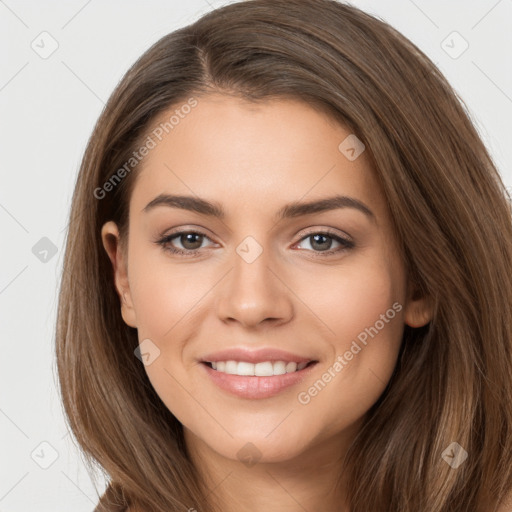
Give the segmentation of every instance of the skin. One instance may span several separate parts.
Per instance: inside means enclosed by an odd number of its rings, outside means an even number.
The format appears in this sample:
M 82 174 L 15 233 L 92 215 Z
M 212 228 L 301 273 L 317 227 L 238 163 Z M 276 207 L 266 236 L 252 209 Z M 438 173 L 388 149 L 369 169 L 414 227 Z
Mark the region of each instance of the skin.
M 161 353 L 146 369 L 150 381 L 167 407 L 183 423 L 187 447 L 212 492 L 207 499 L 217 502 L 223 511 L 339 511 L 342 504 L 347 511 L 344 488 L 345 478 L 335 487 L 342 457 L 363 423 L 366 413 L 382 394 L 395 366 L 405 323 L 415 328 L 427 324 L 432 314 L 426 299 L 413 300 L 391 223 L 388 207 L 365 151 L 355 161 L 349 161 L 337 147 L 352 132 L 301 101 L 283 99 L 251 104 L 228 95 L 214 94 L 199 98 L 198 105 L 143 159 L 130 202 L 130 217 L 127 253 L 120 249 L 118 227 L 111 221 L 102 226 L 102 239 L 115 271 L 115 282 L 121 301 L 124 322 L 138 329 L 139 341 L 150 338 Z M 268 399 L 251 400 L 229 395 L 212 384 L 198 359 L 208 352 L 236 346 L 281 348 L 320 361 L 304 382 Z M 308 390 L 366 328 L 373 325 L 396 302 L 404 307 L 307 405 L 299 403 L 297 393 Z M 374 221 L 355 208 L 335 209 L 275 222 L 276 211 L 289 202 L 323 199 L 336 193 L 356 198 L 374 212 Z M 227 214 L 223 220 L 163 205 L 143 213 L 144 206 L 161 193 L 192 195 L 221 203 Z M 175 228 L 200 230 L 207 235 L 202 239 L 175 238 L 168 245 L 189 249 L 201 246 L 198 258 L 173 255 L 155 242 Z M 309 237 L 329 229 L 355 243 L 355 247 L 322 257 L 322 248 L 344 248 L 331 237 L 320 246 Z M 246 236 L 252 236 L 264 250 L 261 255 L 249 264 L 235 250 Z M 249 442 L 258 448 L 260 459 L 251 467 L 240 461 L 236 453 Z M 156 124 L 172 115 L 174 106 Z

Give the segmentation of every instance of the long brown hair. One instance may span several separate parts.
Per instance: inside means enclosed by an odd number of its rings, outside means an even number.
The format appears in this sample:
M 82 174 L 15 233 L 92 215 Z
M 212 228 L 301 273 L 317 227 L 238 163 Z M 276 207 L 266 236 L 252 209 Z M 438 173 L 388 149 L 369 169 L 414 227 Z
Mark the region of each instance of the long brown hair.
M 159 113 L 216 90 L 257 102 L 280 97 L 296 98 L 326 112 L 364 142 L 387 199 L 410 283 L 433 302 L 434 317 L 426 327 L 415 329 L 406 326 L 396 370 L 347 454 L 354 464 L 348 487 L 350 511 L 439 512 L 492 511 L 512 487 L 512 213 L 504 185 L 462 102 L 432 62 L 412 43 L 387 24 L 351 6 L 331 0 L 251 0 L 227 5 L 160 39 L 129 70 L 112 95 L 98 121 L 85 152 L 73 198 L 59 301 L 56 341 L 58 376 L 66 415 L 92 473 L 99 465 L 111 482 L 98 510 L 114 510 L 114 504 L 135 503 L 147 511 L 213 510 L 205 488 L 187 454 L 180 423 L 157 396 L 133 350 L 138 346 L 137 331 L 123 323 L 111 265 L 99 235 L 103 223 L 114 219 L 126 239 L 129 197 L 136 177 L 136 164 L 104 195 L 105 185 L 130 159 Z M 468 454 L 468 459 L 455 470 L 442 455 L 456 441 Z

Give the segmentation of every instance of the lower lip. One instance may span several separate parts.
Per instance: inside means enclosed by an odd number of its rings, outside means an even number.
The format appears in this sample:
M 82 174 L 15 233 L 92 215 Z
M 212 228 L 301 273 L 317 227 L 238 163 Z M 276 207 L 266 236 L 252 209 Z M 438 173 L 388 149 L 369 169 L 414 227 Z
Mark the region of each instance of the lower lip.
M 278 394 L 286 389 L 298 384 L 302 382 L 316 366 L 317 361 L 301 370 L 290 373 L 279 375 L 263 377 L 234 375 L 221 372 L 215 370 L 205 363 L 202 364 L 211 380 L 220 388 L 236 396 L 249 399 L 258 399 L 269 398 Z

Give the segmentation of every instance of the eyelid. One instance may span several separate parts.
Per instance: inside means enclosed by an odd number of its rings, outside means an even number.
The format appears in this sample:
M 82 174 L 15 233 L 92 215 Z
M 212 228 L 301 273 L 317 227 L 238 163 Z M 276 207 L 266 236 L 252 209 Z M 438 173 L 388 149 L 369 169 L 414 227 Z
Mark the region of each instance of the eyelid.
M 209 230 L 205 228 L 201 227 L 197 227 L 193 225 L 184 225 L 186 226 L 181 226 L 174 228 L 170 230 L 164 230 L 163 234 L 157 235 L 157 239 L 168 238 L 172 237 L 174 235 L 179 235 L 187 233 L 194 233 L 205 237 L 213 241 L 213 237 L 209 234 Z

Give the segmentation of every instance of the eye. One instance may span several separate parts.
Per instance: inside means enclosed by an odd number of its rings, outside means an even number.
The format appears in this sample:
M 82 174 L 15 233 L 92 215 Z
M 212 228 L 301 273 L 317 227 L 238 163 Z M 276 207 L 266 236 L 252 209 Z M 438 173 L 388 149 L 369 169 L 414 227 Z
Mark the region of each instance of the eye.
M 304 242 L 302 241 L 308 242 L 309 248 L 314 252 L 322 256 L 341 252 L 352 248 L 356 245 L 352 241 L 344 238 L 336 234 L 329 231 L 322 231 L 320 232 L 312 232 L 303 237 L 297 246 Z M 338 245 L 338 247 L 333 248 L 333 243 Z
M 188 256 L 196 256 L 199 249 L 203 248 L 203 242 L 210 239 L 203 233 L 195 231 L 180 231 L 165 236 L 156 242 L 157 244 L 161 245 L 164 249 L 173 253 Z M 181 247 L 175 247 L 176 243 L 181 244 Z

